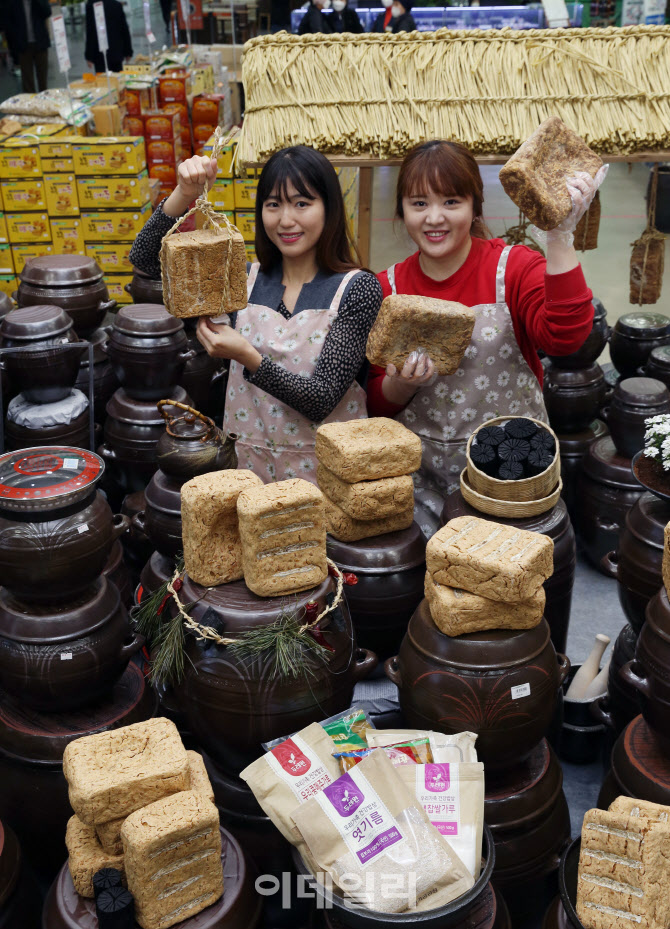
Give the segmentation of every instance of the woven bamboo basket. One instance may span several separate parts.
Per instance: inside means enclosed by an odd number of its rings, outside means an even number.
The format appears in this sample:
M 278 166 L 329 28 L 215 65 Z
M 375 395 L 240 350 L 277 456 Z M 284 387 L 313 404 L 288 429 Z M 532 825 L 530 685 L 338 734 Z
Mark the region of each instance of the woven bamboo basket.
M 470 450 L 476 431 L 471 435 L 466 447 L 468 479 L 471 489 L 484 497 L 513 502 L 538 501 L 553 493 L 560 478 L 560 466 L 559 443 L 557 436 L 547 424 L 530 417 L 500 416 L 487 421 L 478 427 L 491 426 L 517 418 L 529 419 L 548 431 L 553 436 L 555 443 L 555 455 L 550 467 L 538 475 L 518 480 L 503 480 L 489 476 L 478 469 L 471 460 Z
M 558 482 L 550 494 L 544 497 L 532 500 L 522 501 L 497 499 L 479 493 L 470 486 L 467 470 L 463 469 L 460 476 L 460 488 L 464 500 L 475 509 L 488 515 L 510 519 L 531 517 L 548 511 L 556 505 L 562 491 L 562 481 L 559 476 Z

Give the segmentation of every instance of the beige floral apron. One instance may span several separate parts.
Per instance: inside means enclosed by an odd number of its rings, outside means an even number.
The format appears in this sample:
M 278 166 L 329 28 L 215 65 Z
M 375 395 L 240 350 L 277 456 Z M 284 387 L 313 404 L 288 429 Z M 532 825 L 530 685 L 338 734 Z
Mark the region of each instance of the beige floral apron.
M 231 361 L 224 416 L 225 427 L 239 436 L 236 445 L 238 468 L 253 470 L 265 483 L 299 477 L 316 483 L 315 433 L 320 423 L 313 423 L 292 408 L 246 381 L 243 376 L 243 366 Z M 251 304 L 236 314 L 236 331 L 247 338 L 255 348 L 288 371 L 306 377 L 313 374 L 326 337 L 337 315 L 341 300 L 348 283 L 358 271 L 352 271 L 344 276 L 328 309 L 306 309 L 287 319 L 269 307 Z M 355 381 L 324 423 L 367 418 L 366 394 Z M 249 271 L 247 288 L 250 299 L 259 270 L 259 263 L 254 263 Z
M 459 476 L 466 463 L 465 448 L 468 437 L 481 423 L 494 417 L 508 415 L 525 415 L 548 423 L 541 386 L 521 352 L 514 333 L 511 315 L 505 300 L 505 272 L 511 245 L 501 252 L 496 274 L 496 303 L 474 305 L 475 323 L 472 339 L 458 369 L 453 375 L 437 377 L 434 382 L 419 389 L 409 404 L 396 418 L 421 437 L 423 449 L 421 469 L 415 473 L 415 518 L 429 538 L 441 525 L 440 517 L 445 495 L 459 489 Z M 395 265 L 387 270 L 392 293 L 396 294 Z

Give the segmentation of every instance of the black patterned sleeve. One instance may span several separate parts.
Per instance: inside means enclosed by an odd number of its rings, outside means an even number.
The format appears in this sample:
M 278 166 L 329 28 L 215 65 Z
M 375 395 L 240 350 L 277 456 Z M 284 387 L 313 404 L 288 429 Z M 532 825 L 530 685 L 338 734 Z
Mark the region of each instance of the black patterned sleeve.
M 363 271 L 353 279 L 346 292 L 336 318 L 325 340 L 313 374 L 307 377 L 289 372 L 282 366 L 264 355 L 259 370 L 252 376 L 245 368 L 244 376 L 252 384 L 290 406 L 312 422 L 321 422 L 334 410 L 354 381 L 365 360 L 365 353 L 368 334 L 377 316 L 383 296 L 381 286 L 374 275 Z
M 173 217 L 168 216 L 164 213 L 162 208 L 167 198 L 163 199 L 137 236 L 130 252 L 129 259 L 132 265 L 153 279 L 161 279 L 161 266 L 159 256 L 162 239 L 177 220 Z

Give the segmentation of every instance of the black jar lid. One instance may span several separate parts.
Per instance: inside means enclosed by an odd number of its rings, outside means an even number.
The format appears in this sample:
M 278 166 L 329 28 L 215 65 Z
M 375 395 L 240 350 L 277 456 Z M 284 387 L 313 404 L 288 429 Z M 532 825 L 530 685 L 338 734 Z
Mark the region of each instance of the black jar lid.
M 634 377 L 621 380 L 615 389 L 613 400 L 631 406 L 652 407 L 670 400 L 670 392 L 662 381 L 648 377 Z
M 114 323 L 115 330 L 128 335 L 152 337 L 171 335 L 183 329 L 183 321 L 170 315 L 162 304 L 150 303 L 148 304 L 134 304 L 122 307 L 118 310 Z
M 66 446 L 43 446 L 14 451 L 0 456 L 0 510 L 22 513 L 38 512 L 66 507 L 86 498 L 96 486 L 104 472 L 104 462 L 98 455 L 83 449 Z
M 661 345 L 653 349 L 650 354 L 648 363 L 655 363 L 660 368 L 670 368 L 670 345 Z
M 73 326 L 72 320 L 66 312 L 60 306 L 46 305 L 39 305 L 25 306 L 10 311 L 4 318 L 0 326 L 0 334 L 4 340 L 9 340 L 27 342 L 48 340 L 53 339 L 60 335 L 64 336 Z
M 68 287 L 78 285 L 94 283 L 102 279 L 103 272 L 94 259 L 83 255 L 56 255 L 37 257 L 27 263 L 19 278 L 23 282 L 42 287 Z
M 615 326 L 616 332 L 639 339 L 656 338 L 661 336 L 670 335 L 670 318 L 660 313 L 653 313 L 633 312 L 620 317 Z

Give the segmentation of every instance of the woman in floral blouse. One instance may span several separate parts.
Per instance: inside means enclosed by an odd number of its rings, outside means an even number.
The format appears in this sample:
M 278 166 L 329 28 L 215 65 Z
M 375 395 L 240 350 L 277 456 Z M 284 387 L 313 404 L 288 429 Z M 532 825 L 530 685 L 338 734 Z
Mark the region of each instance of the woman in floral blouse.
M 278 151 L 264 167 L 259 180 L 256 207 L 256 253 L 260 261 L 248 269 L 249 306 L 236 314 L 233 327 L 219 325 L 203 317 L 198 324 L 197 336 L 210 355 L 231 360 L 224 416 L 225 427 L 239 436 L 237 443 L 239 467 L 251 469 L 266 482 L 301 476 L 316 483 L 315 432 L 321 422 L 366 418 L 366 397 L 361 383 L 366 372 L 365 345 L 381 303 L 381 285 L 371 273 L 359 269 L 348 234 L 340 185 L 333 167 L 323 155 L 302 145 Z M 216 162 L 197 156 L 181 163 L 178 186 L 156 211 L 136 240 L 130 255 L 132 264 L 151 276 L 160 277 L 159 249 L 162 237 L 216 175 Z
M 472 339 L 458 370 L 451 376 L 435 377 L 433 361 L 416 346 L 401 372 L 372 366 L 368 386 L 368 413 L 395 417 L 422 437 L 423 463 L 416 477 L 417 515 L 425 531 L 434 531 L 445 494 L 459 488 L 459 475 L 465 465 L 465 445 L 473 429 L 487 419 L 508 414 L 529 416 L 547 422 L 542 393 L 542 370 L 538 350 L 554 355 L 569 354 L 581 346 L 591 329 L 593 316 L 592 295 L 586 284 L 574 247 L 572 232 L 591 201 L 606 172 L 594 180 L 584 174 L 567 181 L 574 207 L 571 216 L 556 230 L 547 233 L 546 257 L 525 246 L 508 247 L 502 239 L 491 238 L 482 218 L 483 184 L 477 163 L 467 149 L 456 143 L 435 140 L 418 146 L 405 157 L 398 177 L 396 211 L 419 250 L 414 255 L 378 275 L 385 296 L 394 293 L 418 295 L 462 303 L 474 309 L 476 320 Z

